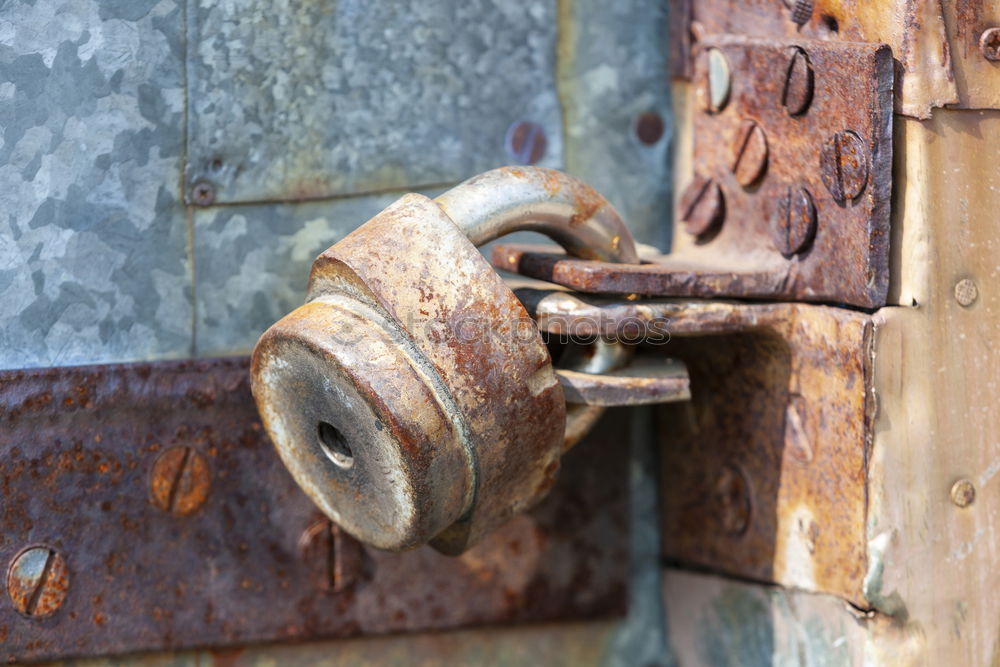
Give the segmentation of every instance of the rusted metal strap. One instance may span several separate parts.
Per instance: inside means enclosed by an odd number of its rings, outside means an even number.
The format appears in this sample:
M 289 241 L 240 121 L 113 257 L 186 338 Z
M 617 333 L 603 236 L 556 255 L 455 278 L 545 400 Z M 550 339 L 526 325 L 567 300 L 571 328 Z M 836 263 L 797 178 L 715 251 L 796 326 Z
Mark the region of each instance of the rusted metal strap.
M 618 447 L 601 447 L 600 439 L 620 441 L 624 421 L 609 414 L 597 434 L 564 457 L 561 473 L 549 497 L 531 513 L 515 518 L 460 558 L 444 557 L 427 547 L 396 555 L 365 548 L 322 518 L 280 463 L 259 422 L 249 390 L 246 358 L 0 372 L 0 557 L 7 586 L 0 603 L 0 656 L 7 661 L 457 628 L 475 625 L 607 616 L 624 610 L 627 572 L 626 458 Z

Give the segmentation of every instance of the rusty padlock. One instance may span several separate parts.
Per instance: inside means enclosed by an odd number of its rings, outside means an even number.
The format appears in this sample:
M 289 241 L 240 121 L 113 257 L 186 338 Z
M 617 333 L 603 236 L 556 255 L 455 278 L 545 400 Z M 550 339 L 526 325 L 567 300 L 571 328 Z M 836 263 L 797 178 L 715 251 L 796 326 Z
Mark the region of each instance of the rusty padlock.
M 474 177 L 433 200 L 420 194 L 406 195 L 319 256 L 313 265 L 306 303 L 265 331 L 253 352 L 252 385 L 262 419 L 285 465 L 299 484 L 328 517 L 362 542 L 387 550 L 401 550 L 429 542 L 443 553 L 460 553 L 486 533 L 537 502 L 552 485 L 565 447 L 566 401 L 538 329 L 518 299 L 477 250 L 477 246 L 516 230 L 542 231 L 577 257 L 637 263 L 634 240 L 613 207 L 593 189 L 560 172 L 539 168 L 502 168 Z

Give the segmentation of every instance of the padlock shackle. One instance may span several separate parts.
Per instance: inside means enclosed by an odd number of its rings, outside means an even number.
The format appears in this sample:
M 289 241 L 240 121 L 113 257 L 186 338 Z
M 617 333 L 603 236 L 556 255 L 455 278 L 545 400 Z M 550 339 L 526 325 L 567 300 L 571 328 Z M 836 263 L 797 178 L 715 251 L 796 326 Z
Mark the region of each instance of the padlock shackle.
M 480 246 L 515 231 L 533 231 L 542 233 L 558 243 L 570 254 L 580 258 L 625 263 L 638 263 L 639 259 L 632 235 L 613 206 L 594 189 L 575 178 L 559 171 L 540 167 L 501 167 L 471 178 L 441 195 L 434 200 L 451 220 L 462 230 L 474 245 Z

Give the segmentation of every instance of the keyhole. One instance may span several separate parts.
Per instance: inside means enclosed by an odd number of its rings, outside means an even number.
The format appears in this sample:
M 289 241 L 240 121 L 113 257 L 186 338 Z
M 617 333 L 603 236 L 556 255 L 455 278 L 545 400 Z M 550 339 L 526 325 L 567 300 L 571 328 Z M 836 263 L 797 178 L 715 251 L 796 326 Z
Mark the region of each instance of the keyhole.
M 343 434 L 335 427 L 329 423 L 320 420 L 318 427 L 318 436 L 320 447 L 326 455 L 333 463 L 342 468 L 347 469 L 353 465 L 353 453 Z

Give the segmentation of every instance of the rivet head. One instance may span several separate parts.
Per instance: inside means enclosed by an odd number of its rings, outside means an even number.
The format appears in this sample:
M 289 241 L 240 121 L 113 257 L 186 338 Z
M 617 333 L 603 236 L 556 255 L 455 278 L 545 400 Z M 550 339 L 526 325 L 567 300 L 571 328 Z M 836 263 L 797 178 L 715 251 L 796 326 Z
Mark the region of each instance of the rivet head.
M 657 144 L 663 136 L 665 131 L 665 127 L 663 119 L 660 114 L 654 111 L 648 111 L 637 116 L 634 122 L 634 127 L 635 135 L 642 144 L 649 146 Z
M 771 226 L 772 235 L 776 247 L 783 256 L 790 257 L 807 249 L 815 236 L 817 223 L 816 208 L 811 194 L 806 188 L 799 186 L 790 186 L 778 200 Z
M 962 307 L 970 307 L 978 298 L 978 288 L 973 280 L 967 278 L 958 281 L 954 287 L 954 294 L 957 301 Z
M 971 481 L 967 479 L 962 479 L 955 482 L 951 489 L 951 497 L 955 505 L 961 508 L 965 508 L 969 506 L 974 502 L 976 494 L 975 487 Z
M 784 85 L 782 91 L 782 104 L 789 115 L 794 116 L 800 115 L 806 112 L 812 101 L 814 90 L 814 74 L 806 52 L 798 47 L 792 47 L 789 51 L 789 61 L 787 66 Z
M 210 475 L 208 463 L 203 455 L 190 447 L 174 447 L 163 452 L 154 462 L 149 481 L 150 501 L 154 506 L 163 511 L 178 516 L 186 516 L 197 510 L 205 501 L 209 493 Z
M 725 55 L 720 49 L 712 47 L 707 49 L 703 57 L 705 61 L 703 75 L 704 79 L 699 87 L 699 93 L 702 98 L 702 107 L 712 113 L 716 113 L 722 110 L 727 105 L 730 95 L 732 82 L 729 62 Z
M 22 615 L 33 618 L 43 618 L 53 615 L 62 604 L 67 594 L 69 583 L 69 574 L 65 559 L 52 549 L 44 546 L 35 546 L 27 549 L 18 554 L 11 563 L 7 575 L 7 588 L 8 594 L 16 610 Z
M 517 121 L 508 128 L 505 137 L 505 147 L 509 156 L 516 164 L 533 165 L 539 162 L 544 156 L 547 149 L 547 138 L 543 127 L 537 123 L 526 121 Z
M 820 157 L 820 174 L 825 185 L 835 200 L 842 202 L 854 199 L 864 190 L 868 179 L 868 158 L 864 143 L 856 133 L 850 130 L 844 130 L 829 137 L 822 147 Z
M 738 183 L 744 186 L 749 186 L 758 180 L 766 169 L 768 157 L 768 145 L 766 135 L 758 123 L 750 119 L 744 119 L 741 124 L 732 147 L 732 156 L 731 169 Z
M 704 237 L 715 231 L 723 221 L 725 209 L 723 195 L 720 187 L 713 179 L 697 176 L 682 194 L 680 202 L 681 217 L 685 224 L 685 228 L 688 233 L 697 237 Z
M 980 38 L 979 44 L 982 55 L 988 60 L 993 61 L 1000 61 L 1000 27 L 994 27 L 988 29 L 983 32 Z

